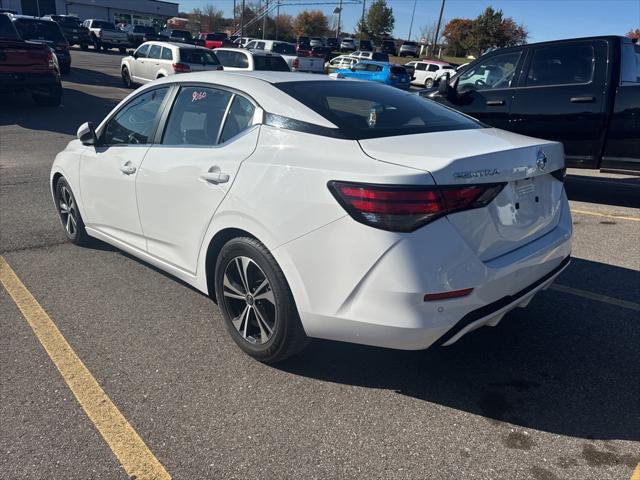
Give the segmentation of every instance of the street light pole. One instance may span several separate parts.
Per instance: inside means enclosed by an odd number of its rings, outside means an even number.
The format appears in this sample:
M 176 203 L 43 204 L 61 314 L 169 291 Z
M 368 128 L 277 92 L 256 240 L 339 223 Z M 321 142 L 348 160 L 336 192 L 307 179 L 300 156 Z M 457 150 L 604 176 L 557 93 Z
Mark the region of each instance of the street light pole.
M 267 24 L 267 14 L 269 6 L 269 0 L 266 0 L 266 4 L 264 12 L 263 21 L 263 33 L 262 37 L 263 41 L 265 39 L 265 35 Z
M 278 29 L 279 17 L 280 17 L 279 13 L 280 9 L 280 0 L 277 0 L 277 9 L 275 25 L 275 40 L 278 40 Z
M 240 24 L 240 45 L 242 45 L 242 40 L 244 36 L 244 22 L 245 4 L 245 0 L 242 0 L 241 5 L 241 9 L 242 9 L 241 13 Z
M 342 7 L 342 0 L 340 0 L 338 10 L 338 14 L 336 30 L 336 39 L 338 39 L 339 38 L 340 28 L 341 15 Z
M 412 27 L 414 19 L 416 4 L 417 0 L 414 0 L 413 8 L 410 25 L 409 31 L 409 35 L 407 39 L 409 42 L 411 39 Z
M 435 55 L 435 51 L 437 47 L 439 32 L 443 15 L 443 13 L 445 5 L 445 0 L 442 0 L 439 16 L 435 33 L 434 42 L 434 47 L 433 52 Z
M 359 41 L 361 42 L 362 40 L 364 25 L 365 8 L 366 4 L 366 0 L 362 0 L 363 4 L 362 14 L 361 19 L 360 34 Z

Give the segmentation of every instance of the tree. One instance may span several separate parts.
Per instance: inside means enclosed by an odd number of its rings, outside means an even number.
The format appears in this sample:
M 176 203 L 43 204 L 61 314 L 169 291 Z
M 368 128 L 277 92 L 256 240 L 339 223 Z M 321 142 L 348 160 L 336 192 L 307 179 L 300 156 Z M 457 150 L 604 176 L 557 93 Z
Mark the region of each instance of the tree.
M 378 44 L 385 38 L 390 36 L 394 29 L 395 21 L 392 8 L 388 7 L 385 0 L 374 0 L 367 12 L 364 19 L 364 25 L 361 19 L 358 23 L 356 29 L 359 33 L 361 31 L 368 37 Z
M 329 29 L 327 16 L 322 11 L 318 10 L 309 11 L 305 10 L 297 15 L 294 22 L 294 30 L 297 36 L 324 36 Z
M 635 30 L 631 30 L 628 32 L 627 32 L 626 36 L 633 39 L 640 39 L 640 28 L 636 28 Z
M 295 40 L 294 20 L 292 16 L 287 14 L 281 14 L 275 17 L 273 29 L 275 33 L 275 25 L 277 24 L 278 39 Z
M 455 18 L 448 22 L 444 28 L 443 35 L 447 44 L 447 54 L 454 56 L 465 56 L 473 46 L 474 42 L 472 34 L 473 24 L 473 20 L 467 19 Z
M 427 43 L 429 44 L 433 43 L 436 29 L 437 27 L 437 22 L 433 22 L 430 24 L 426 24 L 420 27 L 420 34 L 422 38 L 426 39 Z M 440 29 L 436 43 L 436 44 L 440 44 L 444 43 L 445 39 L 444 30 Z M 446 21 L 443 22 L 446 24 Z

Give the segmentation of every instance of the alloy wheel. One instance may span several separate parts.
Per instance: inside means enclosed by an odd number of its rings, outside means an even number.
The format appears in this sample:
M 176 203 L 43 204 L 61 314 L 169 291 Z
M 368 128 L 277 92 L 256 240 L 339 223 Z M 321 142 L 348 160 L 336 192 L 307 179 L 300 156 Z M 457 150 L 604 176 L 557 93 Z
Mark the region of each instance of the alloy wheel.
M 59 201 L 59 211 L 62 223 L 66 230 L 69 237 L 74 237 L 77 230 L 77 212 L 74 198 L 67 186 L 62 186 L 60 190 Z
M 223 279 L 223 295 L 226 308 L 231 317 L 231 323 L 243 339 L 252 344 L 263 344 L 269 341 L 275 331 L 276 315 L 275 297 L 269 280 L 264 272 L 253 259 L 245 256 L 237 256 L 230 260 L 225 269 Z

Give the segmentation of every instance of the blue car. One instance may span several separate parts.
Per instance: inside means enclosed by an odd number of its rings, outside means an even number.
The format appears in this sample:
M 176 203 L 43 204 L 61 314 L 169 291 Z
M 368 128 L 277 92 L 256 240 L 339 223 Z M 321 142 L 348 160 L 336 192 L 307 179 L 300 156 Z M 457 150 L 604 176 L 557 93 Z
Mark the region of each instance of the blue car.
M 406 69 L 402 66 L 381 62 L 364 60 L 358 63 L 349 69 L 338 69 L 335 73 L 338 78 L 350 78 L 373 81 L 386 84 L 392 86 L 403 89 L 409 89 L 411 78 Z

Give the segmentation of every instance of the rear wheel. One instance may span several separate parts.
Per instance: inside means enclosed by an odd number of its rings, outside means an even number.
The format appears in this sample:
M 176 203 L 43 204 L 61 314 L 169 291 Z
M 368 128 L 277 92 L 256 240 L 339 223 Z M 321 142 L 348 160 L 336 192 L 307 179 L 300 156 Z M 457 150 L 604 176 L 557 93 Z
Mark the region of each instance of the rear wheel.
M 49 107 L 55 107 L 61 105 L 62 92 L 62 88 L 57 88 L 52 90 L 47 94 L 33 93 L 32 97 L 35 103 L 40 106 Z
M 434 80 L 431 78 L 427 78 L 425 81 L 425 88 L 429 88 L 433 87 L 434 83 Z
M 293 297 L 283 273 L 266 247 L 255 239 L 248 237 L 241 237 L 230 240 L 222 249 L 216 261 L 215 276 L 215 289 L 219 307 L 222 311 L 227 329 L 235 342 L 243 351 L 261 362 L 270 363 L 281 361 L 302 350 L 309 341 L 304 332 Z
M 69 74 L 71 70 L 71 66 L 70 64 L 60 65 L 60 73 L 63 74 Z
M 56 205 L 61 222 L 67 237 L 71 242 L 77 245 L 87 245 L 91 239 L 86 232 L 83 220 L 78 210 L 75 198 L 68 183 L 63 176 L 58 181 L 55 188 L 55 195 Z
M 89 46 L 88 44 L 84 43 L 80 45 L 81 50 L 86 51 L 88 50 Z

